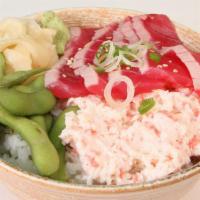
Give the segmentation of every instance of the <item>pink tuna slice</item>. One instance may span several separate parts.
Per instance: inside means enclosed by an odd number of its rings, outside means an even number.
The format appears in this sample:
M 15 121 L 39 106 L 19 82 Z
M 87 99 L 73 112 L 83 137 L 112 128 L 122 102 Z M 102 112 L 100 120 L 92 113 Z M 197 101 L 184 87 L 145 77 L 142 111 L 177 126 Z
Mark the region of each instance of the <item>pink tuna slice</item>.
M 158 63 L 148 59 L 146 61 L 147 66 L 146 71 L 141 73 L 137 65 L 129 69 L 123 66 L 121 73 L 129 77 L 134 83 L 136 90 L 136 94 L 150 92 L 155 89 L 174 90 L 187 87 L 188 88 L 193 89 L 193 84 L 195 89 L 199 89 L 200 85 L 196 77 L 200 77 L 200 65 L 199 67 L 200 56 L 198 53 L 194 53 L 190 51 L 183 46 L 175 31 L 174 25 L 170 21 L 168 17 L 164 15 L 151 14 L 142 16 L 128 17 L 123 21 L 117 24 L 117 23 L 98 29 L 71 28 L 72 38 L 62 59 L 55 67 L 46 74 L 46 86 L 59 98 L 65 98 L 83 96 L 90 94 L 94 94 L 103 97 L 104 89 L 108 81 L 108 73 L 97 74 L 90 65 L 93 64 L 93 60 L 100 45 L 107 40 L 112 40 L 118 44 L 132 44 L 139 40 L 143 40 L 151 42 L 159 43 L 162 55 L 162 60 Z M 122 83 L 118 83 L 113 89 L 112 94 L 114 98 L 121 99 L 126 98 L 126 86 Z M 74 57 L 74 61 L 73 64 L 67 64 L 66 62 L 70 57 Z M 52 78 L 54 73 L 56 76 Z M 81 51 L 77 49 L 82 48 Z
M 176 55 L 182 62 L 187 68 L 193 81 L 193 85 L 195 90 L 200 90 L 200 64 L 197 59 L 200 58 L 200 55 L 190 52 L 187 48 L 182 45 L 178 45 L 176 46 L 165 48 L 163 50 L 164 52 L 173 51 Z
M 124 68 L 121 72 L 122 74 L 127 76 L 133 81 L 135 88 L 135 95 L 148 92 L 153 92 L 151 91 L 156 89 L 173 90 L 177 90 L 181 88 L 188 88 L 193 89 L 193 83 L 189 72 L 186 66 L 182 61 L 173 51 L 169 51 L 163 55 L 161 61 L 158 63 L 152 62 L 154 61 L 149 60 L 149 69 L 145 73 L 141 74 L 138 70 L 130 69 L 128 70 Z M 114 98 L 119 99 L 126 99 L 126 86 L 124 83 L 120 83 L 113 88 L 112 94 Z M 107 83 L 107 78 L 106 74 L 99 76 L 101 83 L 96 86 L 92 86 L 94 90 L 96 95 L 103 96 L 103 92 L 105 87 Z
M 71 69 L 67 63 L 67 60 L 75 55 L 81 47 L 82 48 L 90 41 L 93 36 L 96 29 L 90 28 L 85 28 L 73 27 L 70 29 L 71 35 L 71 39 L 69 43 L 66 48 L 66 50 L 63 56 L 57 64 L 50 70 L 46 73 L 45 78 L 45 84 L 53 94 L 57 97 L 62 99 L 65 98 L 83 96 L 88 95 L 88 91 L 85 86 L 83 78 L 81 76 L 77 76 L 75 75 L 73 70 Z
M 117 26 L 117 24 L 112 24 L 108 26 L 100 29 L 96 31 L 90 42 L 86 44 L 84 48 L 79 51 L 74 57 L 74 61 L 71 67 L 74 69 L 75 69 L 75 74 L 80 76 L 83 77 L 85 85 L 90 92 L 90 86 L 97 85 L 98 85 L 99 81 L 99 79 L 98 75 L 93 68 L 89 66 L 89 64 L 93 64 L 93 61 L 97 51 L 102 43 L 112 37 L 113 33 Z
M 127 17 L 124 21 L 120 22 L 118 28 L 113 33 L 113 42 L 118 45 L 122 46 L 123 45 L 132 44 L 138 41 L 139 39 L 139 38 L 135 32 L 135 31 L 132 26 L 132 17 L 128 16 L 130 17 Z
M 177 34 L 174 26 L 170 20 L 166 15 L 154 14 L 148 14 L 150 15 L 145 15 L 133 17 L 133 27 L 136 33 L 141 40 L 158 42 L 161 47 L 167 46 L 165 47 L 177 45 L 182 43 Z

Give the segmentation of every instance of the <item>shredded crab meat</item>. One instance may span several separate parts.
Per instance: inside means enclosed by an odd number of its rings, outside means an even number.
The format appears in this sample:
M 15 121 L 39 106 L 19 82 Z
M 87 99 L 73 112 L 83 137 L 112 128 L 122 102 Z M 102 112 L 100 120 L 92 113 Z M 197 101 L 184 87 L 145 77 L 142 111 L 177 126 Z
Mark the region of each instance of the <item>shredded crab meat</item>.
M 171 92 L 158 90 L 151 93 L 135 97 L 134 102 L 130 106 L 120 110 L 109 107 L 100 99 L 94 96 L 83 97 L 79 98 L 71 98 L 67 104 L 77 104 L 81 109 L 76 114 L 72 112 L 66 114 L 65 120 L 66 126 L 60 137 L 64 145 L 70 145 L 72 149 L 69 153 L 70 159 L 67 164 L 69 172 L 73 167 L 73 177 L 78 181 L 89 184 L 117 184 L 117 185 L 150 181 L 165 177 L 170 174 L 179 170 L 184 166 L 189 164 L 191 156 L 200 154 L 200 102 L 199 97 L 186 91 L 178 92 Z M 156 104 L 153 109 L 146 114 L 141 116 L 138 112 L 138 108 L 141 102 L 145 98 L 154 98 Z

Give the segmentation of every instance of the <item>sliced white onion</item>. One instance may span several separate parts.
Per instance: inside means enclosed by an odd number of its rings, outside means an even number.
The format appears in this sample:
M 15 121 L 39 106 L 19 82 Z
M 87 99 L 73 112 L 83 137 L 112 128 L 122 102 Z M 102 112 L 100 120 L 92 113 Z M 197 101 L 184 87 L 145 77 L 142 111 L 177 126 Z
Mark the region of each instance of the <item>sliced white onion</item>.
M 142 72 L 146 70 L 146 66 L 147 65 L 143 66 L 144 64 L 143 60 L 149 48 L 149 44 L 145 44 L 144 41 L 139 41 L 134 44 L 130 45 L 128 45 L 128 48 L 136 51 L 137 53 L 130 52 L 125 50 L 121 50 L 119 51 L 119 55 L 114 57 L 114 55 L 116 48 L 115 44 L 111 41 L 107 41 L 103 43 L 103 45 L 107 43 L 109 44 L 109 51 L 104 61 L 100 63 L 98 58 L 95 57 L 94 62 L 94 63 L 96 66 L 104 68 L 106 72 L 110 72 L 119 68 L 121 63 L 122 62 L 131 67 L 138 66 L 140 66 Z M 125 55 L 129 55 L 133 57 L 134 58 L 134 62 L 126 58 Z
M 112 72 L 108 74 L 108 80 L 112 80 L 111 79 L 116 77 L 116 76 L 120 77 L 118 76 L 122 76 L 121 71 L 122 70 L 114 70 L 116 71 L 112 71 Z
M 141 49 L 139 53 L 137 58 L 139 63 L 142 65 L 144 64 L 144 59 L 146 55 L 148 50 L 144 48 L 142 49 Z
M 115 75 L 114 77 L 113 75 L 107 84 L 104 90 L 104 95 L 105 99 L 109 106 L 113 107 L 114 108 L 121 108 L 125 107 L 131 103 L 129 102 L 132 102 L 134 96 L 135 90 L 134 84 L 133 83 L 131 79 L 126 76 L 120 75 Z M 112 96 L 112 90 L 115 85 L 120 82 L 124 82 L 127 86 L 127 96 L 125 100 L 124 101 L 114 100 Z
M 107 66 L 105 67 L 106 71 L 105 69 L 106 72 L 110 72 L 118 68 L 118 67 L 122 61 L 127 65 L 130 66 L 134 66 L 135 64 L 135 62 L 132 62 L 127 59 L 124 55 L 129 55 L 136 58 L 137 60 L 137 56 L 131 53 L 127 52 L 119 52 L 119 56 L 113 58 L 112 62 L 110 62 L 109 66 Z
M 145 46 L 145 42 L 143 40 L 139 40 L 138 42 L 128 45 L 129 48 L 132 49 L 136 49 L 137 51 L 138 47 L 143 46 Z
M 117 62 L 118 58 L 117 56 L 111 59 L 111 60 L 106 63 L 108 64 L 103 66 L 99 65 L 102 67 L 106 69 L 110 67 L 109 66 L 113 65 Z
M 105 69 L 106 72 L 110 72 L 118 68 L 118 66 L 119 66 L 122 59 L 122 56 L 120 55 L 118 56 L 113 59 L 113 64 L 112 62 L 109 66 L 108 65 Z
M 125 56 L 122 56 L 122 61 L 127 65 L 131 67 L 135 65 L 135 62 L 132 62 L 128 60 Z

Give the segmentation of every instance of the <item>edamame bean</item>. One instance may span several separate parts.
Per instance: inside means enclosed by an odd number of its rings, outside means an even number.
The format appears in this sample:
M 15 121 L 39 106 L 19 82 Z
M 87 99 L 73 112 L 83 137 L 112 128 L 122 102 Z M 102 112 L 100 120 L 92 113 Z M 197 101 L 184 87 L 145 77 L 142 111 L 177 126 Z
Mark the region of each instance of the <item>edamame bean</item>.
M 67 181 L 68 179 L 69 178 L 67 173 L 66 170 L 65 163 L 66 165 L 65 152 L 65 148 L 64 146 L 57 149 L 57 150 L 59 157 L 59 167 L 57 171 L 49 177 L 51 177 L 53 179 L 61 181 Z
M 57 118 L 54 124 L 54 125 L 51 130 L 49 136 L 52 142 L 56 148 L 58 148 L 62 146 L 63 146 L 59 137 L 60 134 L 65 127 L 65 114 L 68 112 L 76 112 L 80 109 L 79 108 L 78 106 L 70 106 L 67 108 L 62 112 L 60 114 Z
M 59 166 L 59 159 L 58 154 L 55 148 L 51 142 L 50 141 L 45 131 L 35 122 L 29 119 L 22 117 L 17 117 L 13 115 L 12 115 L 5 109 L 1 106 L 0 107 L 0 123 L 7 126 L 12 129 L 16 132 L 20 134 L 23 139 L 28 143 L 31 149 L 33 161 L 38 170 L 40 174 L 45 176 L 49 176 L 56 172 L 58 170 Z
M 29 87 L 37 89 L 41 89 L 44 88 L 44 76 L 42 75 L 38 77 L 34 80 L 28 85 Z
M 36 122 L 37 123 L 48 133 L 52 126 L 53 121 L 53 117 L 49 114 L 45 114 L 47 115 L 35 115 L 30 117 L 30 119 Z
M 19 87 L 7 88 L 0 88 L 0 104 L 11 113 L 17 115 L 22 116 L 39 115 L 47 113 L 52 110 L 56 102 L 56 100 L 54 96 L 46 89 L 45 88 L 38 91 L 35 89 L 30 88 L 26 86 L 17 86 Z
M 6 64 L 5 58 L 3 54 L 4 53 L 0 53 L 0 80 L 3 78 L 5 70 Z
M 49 132 L 50 131 L 53 124 L 53 119 L 52 115 L 48 114 L 46 115 L 45 116 L 45 121 L 47 132 Z
M 21 84 L 22 83 L 26 80 L 30 78 L 32 76 L 38 74 L 47 70 L 47 68 L 38 68 L 34 69 L 26 71 L 18 71 L 7 75 L 3 77 L 3 78 L 0 82 L 0 87 L 10 87 Z
M 58 152 L 60 160 L 60 163 L 59 168 L 56 173 L 54 173 L 51 177 L 57 180 L 65 181 L 69 178 L 68 177 L 66 173 L 65 164 L 65 148 L 62 144 L 60 139 L 59 136 L 64 128 L 65 128 L 65 114 L 68 112 L 75 112 L 80 108 L 77 106 L 70 106 L 61 113 L 57 118 L 54 124 L 54 125 L 51 130 L 49 135 L 50 139 L 56 148 Z
M 39 125 L 42 126 L 40 127 L 44 129 L 43 130 L 47 132 L 47 130 L 45 118 L 43 115 L 34 115 L 36 116 L 31 116 L 30 119 L 34 121 Z

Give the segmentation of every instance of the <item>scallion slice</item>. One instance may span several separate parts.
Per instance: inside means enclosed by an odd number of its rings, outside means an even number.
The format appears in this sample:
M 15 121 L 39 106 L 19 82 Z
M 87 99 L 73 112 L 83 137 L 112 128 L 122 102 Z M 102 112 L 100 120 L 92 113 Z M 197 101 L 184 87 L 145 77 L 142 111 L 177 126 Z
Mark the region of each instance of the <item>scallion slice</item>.
M 108 41 L 103 42 L 100 46 L 95 56 L 94 61 L 94 65 L 98 67 L 95 69 L 97 73 L 110 72 L 115 70 L 119 68 L 124 65 L 127 66 L 131 67 L 138 66 L 144 66 L 143 59 L 150 48 L 153 48 L 151 44 L 150 43 L 146 43 L 142 41 L 137 42 L 132 45 L 126 45 L 120 46 L 116 44 L 112 41 L 108 40 Z M 159 58 L 155 55 L 153 55 L 157 52 L 153 53 L 150 57 L 152 59 L 158 60 Z
M 146 113 L 154 107 L 156 103 L 154 99 L 152 98 L 146 98 L 148 99 L 144 99 L 141 103 L 138 109 L 139 113 L 142 115 Z
M 151 52 L 149 55 L 149 59 L 155 62 L 159 63 L 161 59 L 161 58 L 160 54 L 159 54 L 155 52 Z
M 96 72 L 100 74 L 100 73 L 104 73 L 105 72 L 105 68 L 103 67 L 96 67 L 94 68 Z

